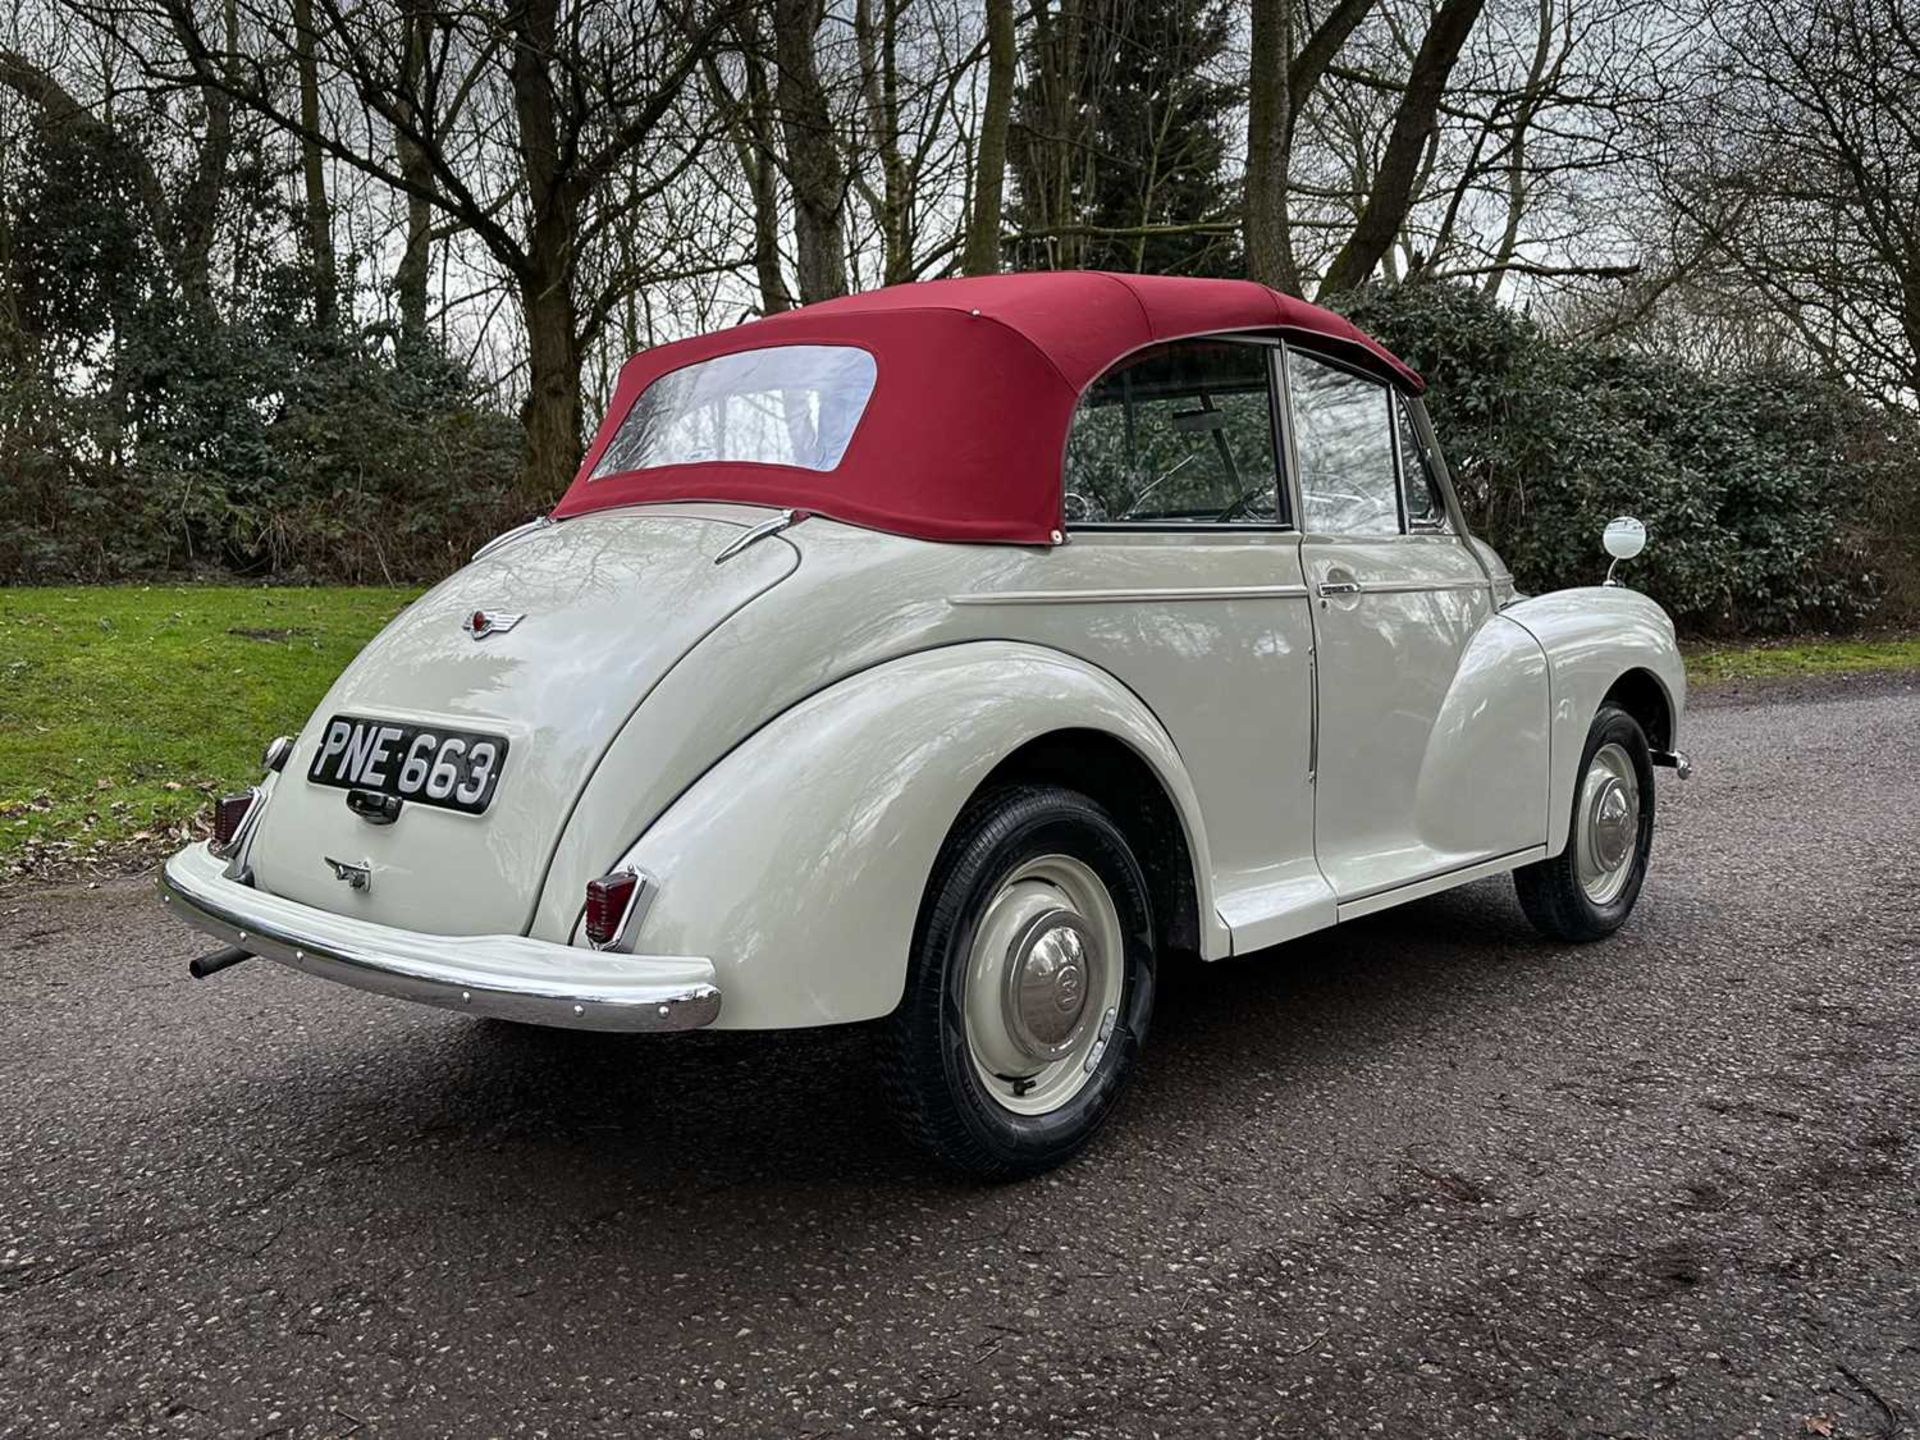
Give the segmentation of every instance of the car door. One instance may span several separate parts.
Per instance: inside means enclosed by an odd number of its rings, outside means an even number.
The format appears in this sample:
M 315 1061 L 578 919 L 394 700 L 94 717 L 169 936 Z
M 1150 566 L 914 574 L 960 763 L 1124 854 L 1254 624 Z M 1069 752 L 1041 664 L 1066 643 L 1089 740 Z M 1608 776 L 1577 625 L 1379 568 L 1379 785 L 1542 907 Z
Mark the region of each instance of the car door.
M 1302 529 L 1302 565 L 1312 601 L 1316 654 L 1314 833 L 1318 863 L 1342 905 L 1523 850 L 1544 840 L 1547 695 L 1544 658 L 1519 627 L 1498 617 L 1486 572 L 1460 532 L 1406 396 L 1330 357 L 1290 345 L 1284 348 L 1287 427 Z
M 1088 388 L 1078 409 L 1062 462 L 1068 542 L 1036 557 L 1030 586 L 1044 587 L 1005 613 L 1006 632 L 1079 655 L 1115 675 L 1154 711 L 1180 750 L 1204 812 L 1218 911 L 1239 951 L 1272 944 L 1335 920 L 1333 897 L 1314 860 L 1308 765 L 1312 725 L 1309 598 L 1300 572 L 1298 531 L 1280 478 L 1275 386 L 1277 342 L 1246 337 L 1200 337 L 1159 344 L 1126 357 Z

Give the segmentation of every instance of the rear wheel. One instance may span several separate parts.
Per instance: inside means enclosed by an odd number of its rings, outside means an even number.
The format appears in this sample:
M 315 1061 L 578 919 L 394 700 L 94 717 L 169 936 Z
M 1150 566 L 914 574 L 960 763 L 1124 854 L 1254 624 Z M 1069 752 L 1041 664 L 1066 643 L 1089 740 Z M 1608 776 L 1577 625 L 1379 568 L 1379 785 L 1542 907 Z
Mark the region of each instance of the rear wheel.
M 1574 796 L 1568 843 L 1561 854 L 1513 872 L 1521 907 L 1535 926 L 1551 938 L 1577 942 L 1596 940 L 1616 931 L 1632 911 L 1645 877 L 1651 847 L 1654 811 L 1654 790 L 1649 746 L 1639 723 L 1623 708 L 1603 704 L 1590 729 Z
M 1145 878 L 1122 832 L 1102 808 L 1080 793 L 1051 785 L 1018 785 L 992 790 L 970 805 L 942 850 L 924 897 L 903 1001 L 888 1025 L 885 1068 L 897 1111 L 909 1138 L 949 1166 L 990 1179 L 1029 1174 L 1058 1165 L 1082 1147 L 1110 1113 L 1135 1063 L 1151 1012 L 1154 978 L 1151 907 Z

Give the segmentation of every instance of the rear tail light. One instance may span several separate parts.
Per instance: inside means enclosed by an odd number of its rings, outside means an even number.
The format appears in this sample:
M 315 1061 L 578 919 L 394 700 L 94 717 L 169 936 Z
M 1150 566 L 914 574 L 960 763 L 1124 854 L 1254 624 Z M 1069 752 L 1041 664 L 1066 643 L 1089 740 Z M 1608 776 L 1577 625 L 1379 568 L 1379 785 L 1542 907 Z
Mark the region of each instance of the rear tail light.
M 257 799 L 257 792 L 250 790 L 223 796 L 215 803 L 212 831 L 212 846 L 218 852 L 232 847 Z
M 617 940 L 631 908 L 640 883 L 640 876 L 630 869 L 611 873 L 590 882 L 586 887 L 585 930 L 589 942 L 596 948 L 604 948 Z

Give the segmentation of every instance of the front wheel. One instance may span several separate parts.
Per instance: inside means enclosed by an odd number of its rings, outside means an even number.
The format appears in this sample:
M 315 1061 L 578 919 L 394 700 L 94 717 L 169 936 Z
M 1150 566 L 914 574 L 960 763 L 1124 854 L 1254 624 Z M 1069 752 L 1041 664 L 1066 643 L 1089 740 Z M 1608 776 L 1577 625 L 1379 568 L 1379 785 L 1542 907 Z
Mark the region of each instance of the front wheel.
M 1136 1061 L 1152 1009 L 1155 966 L 1150 898 L 1142 870 L 1118 825 L 1090 798 L 1058 786 L 1033 784 L 994 789 L 971 803 L 943 848 L 923 900 L 903 1001 L 888 1025 L 885 1067 L 896 1110 L 910 1139 L 951 1167 L 989 1179 L 1031 1174 L 1058 1165 L 1080 1149 L 1109 1115 Z
M 1575 942 L 1598 940 L 1618 929 L 1631 912 L 1644 881 L 1651 849 L 1654 814 L 1654 791 L 1650 751 L 1643 729 L 1629 713 L 1613 704 L 1602 705 L 1591 726 L 1574 795 L 1568 843 L 1561 854 L 1513 872 L 1519 902 L 1530 921 L 1549 938 Z

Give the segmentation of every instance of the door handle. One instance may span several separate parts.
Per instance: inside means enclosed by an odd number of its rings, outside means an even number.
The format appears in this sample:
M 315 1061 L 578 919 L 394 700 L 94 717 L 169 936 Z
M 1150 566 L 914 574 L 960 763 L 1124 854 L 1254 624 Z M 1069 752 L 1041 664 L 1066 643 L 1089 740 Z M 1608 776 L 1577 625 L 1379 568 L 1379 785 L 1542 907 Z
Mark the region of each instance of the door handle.
M 1364 589 L 1362 582 L 1355 580 L 1336 581 L 1328 580 L 1318 583 L 1318 594 L 1324 596 L 1359 594 Z

